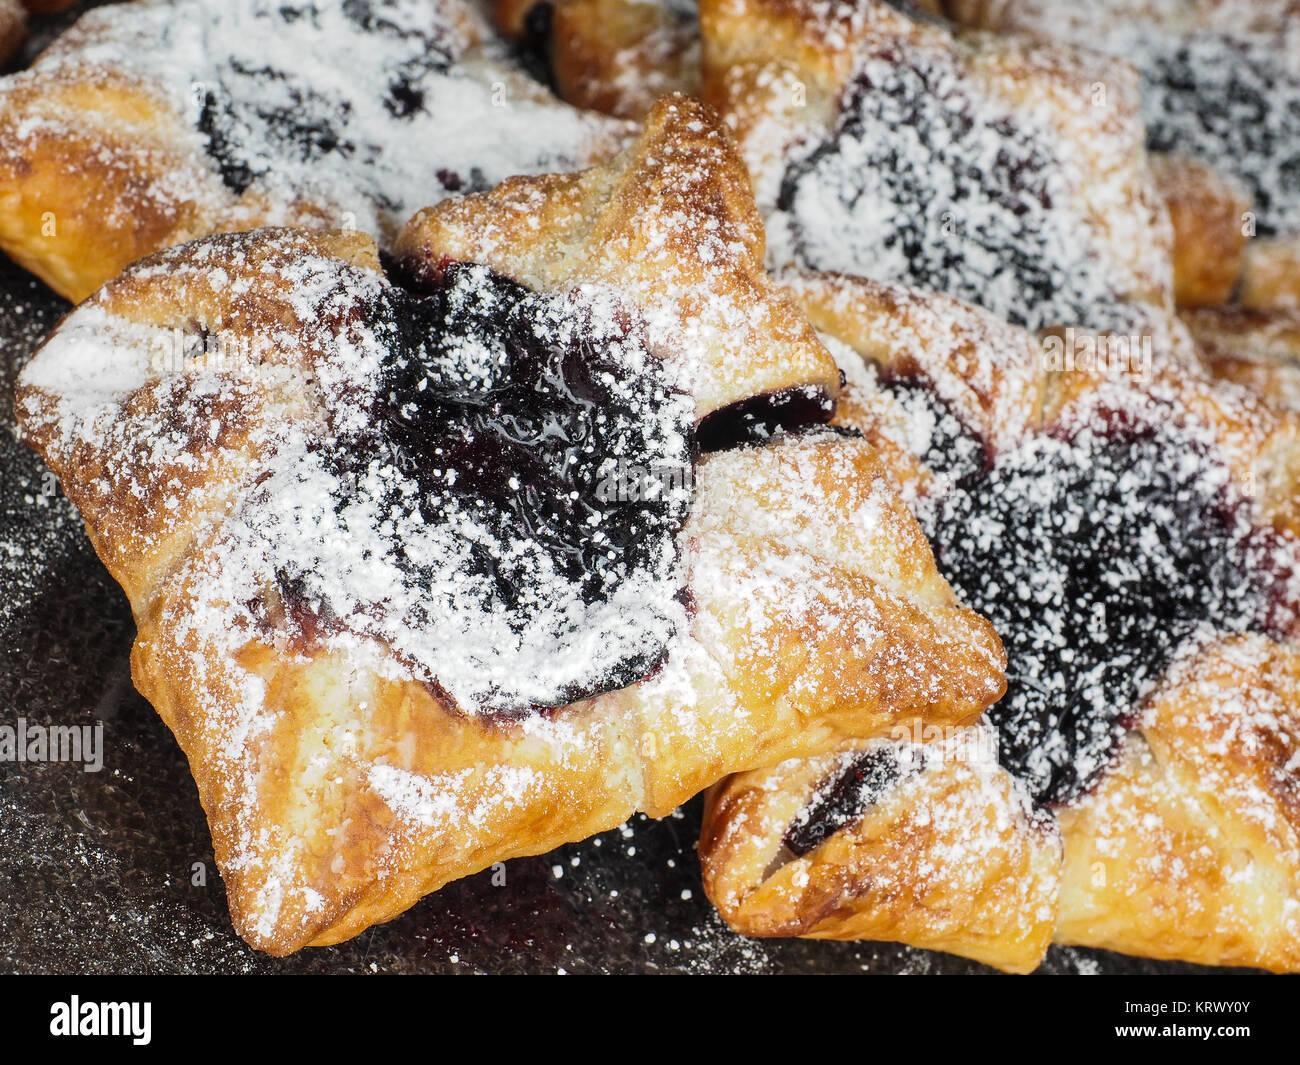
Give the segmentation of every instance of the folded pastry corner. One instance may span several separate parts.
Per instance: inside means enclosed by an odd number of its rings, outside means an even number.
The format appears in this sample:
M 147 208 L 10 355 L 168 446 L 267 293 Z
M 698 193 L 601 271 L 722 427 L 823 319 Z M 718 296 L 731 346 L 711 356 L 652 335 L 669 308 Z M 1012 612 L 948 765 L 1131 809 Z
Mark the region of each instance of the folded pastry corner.
M 731 777 L 709 793 L 700 847 L 706 893 L 729 925 L 746 935 L 888 941 L 960 955 L 1013 973 L 1036 969 L 1052 939 L 1057 917 L 1062 840 L 1051 818 L 1035 810 L 1026 790 L 989 755 L 991 730 L 977 726 L 924 744 L 889 740 L 846 746 L 830 754 Z
M 345 939 L 453 879 L 613 827 L 639 809 L 660 816 L 725 775 L 900 729 L 971 724 L 1004 690 L 1002 645 L 986 620 L 959 605 L 888 470 L 869 443 L 826 430 L 839 370 L 791 299 L 764 276 L 761 232 L 730 142 L 701 105 L 670 97 L 630 152 L 584 174 L 523 179 L 422 212 L 398 241 L 401 284 L 386 275 L 373 239 L 360 233 L 267 229 L 210 236 L 143 259 L 74 310 L 23 371 L 16 403 L 22 428 L 80 509 L 101 559 L 126 591 L 139 627 L 131 673 L 185 750 L 207 814 L 237 929 L 252 945 L 276 955 Z
M 702 93 L 734 131 L 768 225 L 769 266 L 854 274 L 956 296 L 1034 330 L 1054 325 L 1103 325 L 1117 302 L 1168 303 L 1172 287 L 1169 222 L 1147 165 L 1137 79 L 1128 64 L 1090 51 L 1011 37 L 958 33 L 951 25 L 903 6 L 871 2 L 826 5 L 815 0 L 701 0 Z
M 1297 12 L 1294 0 L 1260 0 L 1247 4 L 1210 0 L 1155 4 L 1081 0 L 1065 9 L 1051 0 L 944 0 L 945 12 L 961 25 L 1037 40 L 1089 48 L 1132 64 L 1141 78 L 1141 115 L 1150 151 L 1177 157 L 1158 169 L 1176 229 L 1175 260 L 1179 299 L 1193 307 L 1232 299 L 1248 309 L 1300 308 L 1300 185 L 1293 179 L 1300 159 L 1300 71 L 1295 64 Z
M 700 846 L 708 893 L 728 922 L 746 934 L 886 939 L 958 953 L 1016 972 L 1035 968 L 1050 940 L 1160 958 L 1293 971 L 1300 967 L 1297 880 L 1300 876 L 1297 643 L 1300 628 L 1300 531 L 1294 503 L 1300 458 L 1295 412 L 1211 369 L 1184 323 L 1161 308 L 1131 308 L 1135 328 L 1155 349 L 1142 361 L 1124 344 L 1068 349 L 1079 362 L 1063 362 L 1059 335 L 1031 336 L 957 300 L 859 278 L 803 273 L 785 279 L 841 362 L 847 379 L 836 421 L 860 429 L 896 475 L 932 543 L 939 570 L 962 600 L 991 620 L 1006 643 L 1008 691 L 986 716 L 996 756 L 979 767 L 943 757 L 944 733 L 914 757 L 906 733 L 735 777 L 711 793 Z M 1201 340 L 1233 341 L 1231 325 L 1217 312 L 1200 326 Z M 1288 333 L 1277 322 L 1253 344 L 1283 344 Z
M 1065 848 L 1058 941 L 1212 965 L 1242 965 L 1289 973 L 1300 970 L 1300 808 L 1297 798 L 1297 764 L 1300 760 L 1300 652 L 1261 637 L 1244 635 L 1214 641 L 1186 658 L 1150 699 L 1137 727 L 1125 737 L 1116 766 L 1093 793 L 1059 815 Z
M 493 19 L 501 31 L 538 55 L 547 77 L 560 97 L 576 105 L 624 118 L 642 119 L 659 97 L 669 92 L 697 93 L 699 80 L 699 38 L 693 3 L 670 0 L 494 0 Z

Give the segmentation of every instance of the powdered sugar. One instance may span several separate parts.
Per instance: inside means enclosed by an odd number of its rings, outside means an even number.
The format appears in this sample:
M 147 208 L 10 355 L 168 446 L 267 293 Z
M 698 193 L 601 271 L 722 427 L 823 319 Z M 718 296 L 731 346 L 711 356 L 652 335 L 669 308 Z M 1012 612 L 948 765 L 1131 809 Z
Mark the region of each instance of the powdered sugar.
M 271 359 L 249 369 L 255 389 L 304 390 L 310 408 L 258 430 L 265 472 L 222 522 L 220 562 L 206 577 L 212 607 L 191 618 L 205 642 L 239 642 L 277 616 L 308 639 L 374 637 L 466 711 L 563 704 L 602 686 L 636 680 L 621 670 L 648 670 L 684 619 L 673 523 L 683 519 L 690 496 L 689 397 L 649 381 L 662 367 L 626 328 L 627 310 L 601 290 L 583 290 L 563 298 L 525 297 L 523 306 L 491 306 L 505 297 L 481 267 L 459 272 L 445 299 L 449 306 L 487 299 L 487 317 L 519 313 L 549 351 L 595 349 L 606 394 L 593 406 L 590 392 L 563 400 L 591 409 L 568 426 L 553 412 L 534 424 L 530 410 L 507 408 L 499 415 L 522 442 L 536 432 L 560 441 L 559 456 L 592 482 L 570 484 L 588 540 L 576 573 L 553 543 L 549 507 L 575 505 L 539 496 L 520 513 L 531 516 L 532 529 L 501 519 L 486 470 L 475 475 L 483 486 L 457 484 L 458 459 L 408 451 L 422 442 L 401 443 L 375 428 L 395 386 L 399 405 L 415 402 L 417 393 L 472 397 L 490 405 L 506 367 L 523 358 L 506 333 L 472 332 L 419 336 L 407 355 L 401 345 L 402 316 L 417 315 L 379 275 L 306 256 L 288 270 L 296 310 L 303 323 L 351 318 L 356 324 L 341 334 L 315 334 L 321 349 L 305 378 Z M 163 330 L 126 325 L 91 303 L 74 315 L 31 366 L 24 383 L 60 397 L 55 413 L 63 450 L 81 441 L 104 441 L 129 394 L 158 376 L 154 361 Z M 164 424 L 246 384 L 198 364 L 184 367 L 185 391 L 167 396 Z M 677 472 L 678 481 L 642 487 L 631 501 L 598 501 L 601 485 L 621 461 L 649 469 L 656 461 Z M 614 506 L 639 523 L 652 503 L 677 516 L 661 528 L 642 523 L 625 530 L 604 520 Z M 500 487 L 511 498 L 547 490 L 540 474 L 518 469 L 518 481 Z M 400 367 L 420 358 L 420 381 L 398 386 L 391 377 L 396 356 Z M 572 388 L 589 387 L 566 365 Z M 158 425 L 154 446 L 165 447 L 167 432 Z
M 1132 62 L 1142 77 L 1142 109 L 1151 149 L 1188 154 L 1239 180 L 1254 194 L 1258 234 L 1300 233 L 1300 20 L 1285 2 L 1245 0 L 1199 4 L 1178 0 L 1147 0 L 1138 10 L 1127 0 L 1081 0 L 1062 10 L 1060 4 L 1032 0 L 1002 7 L 993 20 L 1007 29 L 1024 29 L 1043 39 L 1061 39 Z
M 769 229 L 770 263 L 860 274 L 887 281 L 905 281 L 977 303 L 1012 321 L 1033 326 L 1094 321 L 1116 296 L 1106 263 L 1079 208 L 1066 159 L 1067 148 L 1050 125 L 1028 109 L 1016 113 L 982 94 L 951 51 L 917 48 L 903 55 L 887 50 L 862 56 L 842 100 L 836 127 L 828 141 L 808 145 L 791 160 Z
M 156 194 L 203 205 L 207 217 L 219 203 L 235 222 L 242 210 L 263 223 L 320 217 L 388 239 L 413 211 L 454 192 L 490 187 L 509 175 L 570 169 L 585 165 L 603 146 L 616 147 L 627 127 L 558 103 L 517 75 L 474 11 L 456 0 L 319 0 L 285 3 L 268 0 L 234 0 L 217 6 L 200 0 L 146 0 L 91 11 L 39 61 L 33 74 L 16 75 L 15 87 L 33 78 L 94 79 L 107 70 L 137 82 L 176 118 L 175 135 L 196 164 L 193 172 L 173 168 L 159 176 Z M 40 109 L 19 126 L 19 138 L 76 131 L 85 116 Z

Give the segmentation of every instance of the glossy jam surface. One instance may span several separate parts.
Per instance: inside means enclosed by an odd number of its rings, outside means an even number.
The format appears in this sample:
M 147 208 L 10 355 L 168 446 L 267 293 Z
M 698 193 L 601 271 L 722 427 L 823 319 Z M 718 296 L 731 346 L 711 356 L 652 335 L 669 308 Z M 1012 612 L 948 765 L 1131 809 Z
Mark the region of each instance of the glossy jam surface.
M 920 764 L 918 760 L 900 758 L 898 746 L 886 744 L 874 747 L 851 758 L 842 770 L 821 783 L 798 818 L 787 830 L 783 838 L 784 846 L 798 858 L 809 853 L 835 833 L 860 819 L 865 812 L 906 776 L 918 771 Z
M 993 621 L 1008 653 L 1008 693 L 988 715 L 1000 730 L 1000 759 L 1044 804 L 1063 804 L 1087 789 L 1105 767 L 1126 721 L 1181 648 L 1199 634 L 1264 628 L 1269 610 L 1268 560 L 1242 500 L 1222 467 L 1209 459 L 1202 445 L 1168 425 L 1118 419 L 1111 425 L 1087 428 L 1070 439 L 1038 437 L 990 463 L 983 449 L 940 408 L 929 463 L 943 472 L 945 454 L 960 457 L 946 466 L 953 486 L 920 512 L 940 569 L 963 601 Z M 905 403 L 922 402 L 922 390 L 910 390 Z
M 826 425 L 834 412 L 833 399 L 818 388 L 804 387 L 754 396 L 711 412 L 702 419 L 697 431 L 701 451 L 710 452 L 749 445 L 764 444 L 785 434 L 795 434 Z
M 389 287 L 365 324 L 382 342 L 377 387 L 355 401 L 370 406 L 357 418 L 346 395 L 340 403 L 336 443 L 326 448 L 337 515 L 375 541 L 367 555 L 384 556 L 401 587 L 384 599 L 404 603 L 401 631 L 424 650 L 429 678 L 478 711 L 515 716 L 626 686 L 648 675 L 666 655 L 684 594 L 677 539 L 690 505 L 694 456 L 691 400 L 669 386 L 664 365 L 641 347 L 634 322 L 615 305 L 580 295 L 534 294 L 478 266 L 452 264 L 427 295 Z M 354 623 L 369 609 L 353 607 L 351 619 L 328 592 L 329 577 L 311 569 L 282 575 L 285 603 L 314 603 L 315 623 Z

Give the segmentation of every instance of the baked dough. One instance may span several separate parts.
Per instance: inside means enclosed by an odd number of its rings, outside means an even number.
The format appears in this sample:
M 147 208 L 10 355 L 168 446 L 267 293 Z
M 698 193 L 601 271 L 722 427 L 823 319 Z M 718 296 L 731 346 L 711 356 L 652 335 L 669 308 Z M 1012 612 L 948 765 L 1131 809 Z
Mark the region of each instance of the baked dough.
M 0 248 L 68 298 L 78 301 L 145 254 L 209 233 L 268 225 L 356 228 L 387 246 L 413 211 L 451 193 L 489 187 L 507 176 L 582 167 L 615 153 L 635 131 L 616 120 L 580 112 L 560 102 L 518 70 L 477 11 L 459 0 L 323 5 L 314 18 L 301 17 L 303 4 L 266 4 L 251 0 L 145 0 L 90 10 L 27 70 L 0 81 Z
M 948 733 L 907 772 L 865 772 L 870 788 L 846 791 L 845 766 L 863 775 L 862 744 L 847 743 L 834 755 L 739 775 L 711 792 L 701 847 L 707 891 L 725 919 L 744 934 L 890 939 L 966 955 L 1015 972 L 1035 968 L 1050 939 L 1146 956 L 1289 971 L 1300 969 L 1300 814 L 1294 801 L 1300 733 L 1300 518 L 1294 505 L 1300 461 L 1296 414 L 1235 383 L 1213 377 L 1181 322 L 1151 314 L 1133 327 L 1156 342 L 1147 367 L 1058 364 L 1056 347 L 950 299 L 854 278 L 801 275 L 787 279 L 849 378 L 836 421 L 860 429 L 890 465 L 935 545 L 937 562 L 962 599 L 991 618 L 1007 643 L 1009 694 L 988 716 L 1000 739 L 1001 767 L 944 756 Z M 898 753 L 931 736 L 901 734 L 873 745 Z
M 1236 295 L 1246 257 L 1251 200 L 1247 191 L 1206 164 L 1185 156 L 1156 154 L 1151 159 L 1155 180 L 1168 205 L 1174 236 L 1172 251 L 1176 301 L 1181 308 L 1211 307 L 1229 303 Z
M 885 3 L 822 4 L 811 0 L 704 0 L 700 7 L 704 96 L 719 109 L 736 135 L 767 221 L 770 265 L 850 273 L 956 295 L 1033 329 L 1072 324 L 1103 328 L 1124 316 L 1115 305 L 1137 300 L 1165 306 L 1172 299 L 1169 222 L 1147 166 L 1135 76 L 1127 65 L 1089 52 L 987 35 L 960 36 L 937 20 L 911 16 Z
M 1061 860 L 1061 839 L 1049 817 L 1034 809 L 1026 791 L 989 756 L 991 730 L 982 727 L 920 742 L 880 739 L 730 778 L 709 793 L 700 845 L 705 891 L 731 925 L 747 935 L 900 942 L 967 957 L 1009 971 L 1028 972 L 1037 966 L 1051 939 L 1057 916 Z M 838 800 L 863 804 L 863 814 L 818 842 L 815 837 L 790 845 L 810 811 Z
M 1235 185 L 1250 197 L 1248 241 L 1239 260 L 1237 301 L 1250 308 L 1300 307 L 1300 185 L 1294 177 L 1300 162 L 1300 74 L 1293 58 L 1300 53 L 1300 5 L 1293 0 L 1265 0 L 1243 4 L 1228 0 L 1088 0 L 1062 7 L 1046 0 L 945 0 L 948 13 L 962 24 L 1093 48 L 1132 62 L 1143 76 L 1142 109 L 1152 150 L 1177 153 L 1223 172 L 1215 185 Z M 1170 201 L 1175 217 L 1189 206 L 1177 195 Z M 1189 305 L 1200 305 L 1208 294 L 1194 287 Z M 1197 240 L 1189 227 L 1179 236 Z
M 400 241 L 409 291 L 386 279 L 371 239 L 358 233 L 265 230 L 208 237 L 142 260 L 75 311 L 23 371 L 17 403 L 23 434 L 59 476 L 104 563 L 126 591 L 139 627 L 131 674 L 185 749 L 210 823 L 236 929 L 255 947 L 276 954 L 345 940 L 459 876 L 616 826 L 638 809 L 659 817 L 723 776 L 892 729 L 971 724 L 1003 691 L 1001 644 L 987 623 L 958 605 L 886 469 L 868 443 L 818 429 L 701 456 L 690 481 L 641 498 L 678 500 L 692 486 L 670 569 L 652 552 L 627 598 L 616 581 L 547 636 L 570 650 L 530 656 L 531 634 L 567 586 L 546 575 L 499 589 L 459 556 L 478 543 L 499 573 L 552 536 L 551 469 L 519 474 L 530 488 L 501 493 L 519 519 L 495 539 L 479 537 L 480 503 L 511 474 L 489 456 L 528 437 L 534 422 L 508 407 L 461 438 L 420 417 L 423 403 L 469 395 L 511 307 L 541 307 L 518 328 L 541 329 L 563 412 L 591 401 L 579 367 L 596 358 L 625 360 L 601 372 L 601 390 L 665 373 L 670 384 L 600 408 L 602 424 L 637 413 L 669 448 L 682 395 L 687 427 L 772 386 L 777 353 L 790 356 L 783 381 L 817 393 L 837 378 L 832 359 L 761 269 L 761 235 L 729 142 L 700 103 L 667 98 L 629 153 L 583 176 L 524 179 L 423 212 Z M 585 674 L 635 624 L 664 645 L 612 684 Z M 416 385 L 387 385 L 429 357 L 429 337 L 443 353 Z M 467 334 L 411 331 L 410 322 L 455 322 L 478 322 Z M 511 206 L 534 204 L 529 240 L 517 245 Z M 716 304 L 722 320 L 691 317 Z
M 495 0 L 494 21 L 504 33 L 541 54 L 549 80 L 559 96 L 573 104 L 625 118 L 642 118 L 660 96 L 668 92 L 697 93 L 699 85 L 699 36 L 693 2 L 680 0 Z

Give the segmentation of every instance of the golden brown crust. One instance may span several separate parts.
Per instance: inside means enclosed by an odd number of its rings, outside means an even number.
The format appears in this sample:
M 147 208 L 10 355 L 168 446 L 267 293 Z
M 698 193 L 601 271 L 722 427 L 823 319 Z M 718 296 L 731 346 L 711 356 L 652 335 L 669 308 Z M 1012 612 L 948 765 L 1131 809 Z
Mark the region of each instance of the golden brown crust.
M 513 38 L 529 38 L 528 15 L 544 5 L 549 11 L 544 39 L 533 42 L 545 55 L 556 94 L 573 105 L 624 118 L 642 119 L 659 97 L 670 92 L 695 93 L 699 86 L 699 42 L 696 21 L 680 10 L 654 0 L 540 0 L 497 0 L 493 14 L 499 28 Z
M 764 237 L 747 178 L 729 138 L 706 106 L 686 96 L 669 96 L 655 105 L 637 142 L 609 164 L 579 174 L 510 179 L 493 191 L 439 204 L 416 215 L 398 237 L 396 252 L 413 270 L 436 270 L 445 259 L 481 262 L 533 288 L 612 280 L 670 323 L 690 322 L 692 351 L 700 363 L 695 391 L 700 415 L 754 395 L 807 387 L 833 397 L 838 390 L 838 370 L 793 302 L 780 293 L 763 268 Z
M 1178 30 L 1226 28 L 1241 31 L 1269 31 L 1283 26 L 1300 13 L 1300 5 L 1294 0 L 1253 0 L 1248 6 L 1233 0 L 1190 0 L 1172 5 L 1162 0 L 1133 0 L 1120 4 L 1104 0 L 1087 0 L 1064 9 L 1052 0 L 938 0 L 945 14 L 962 25 L 1003 32 L 1059 32 L 1073 40 L 1090 32 L 1095 33 L 1118 24 L 1157 24 Z
M 887 789 L 861 822 L 853 822 L 798 861 L 782 850 L 782 834 L 806 809 L 830 762 L 802 761 L 729 780 L 711 796 L 700 850 L 709 894 L 727 921 L 746 934 L 886 938 L 968 955 L 1018 972 L 1033 969 L 1050 939 L 1157 957 L 1291 970 L 1300 967 L 1300 913 L 1294 905 L 1300 862 L 1296 753 L 1300 738 L 1300 664 L 1291 630 L 1281 642 L 1261 636 L 1217 638 L 1170 668 L 1094 791 L 1056 811 L 1066 854 L 1022 833 L 1017 867 L 983 835 L 966 851 L 955 829 L 942 863 L 926 861 L 942 835 L 924 819 L 936 795 L 972 823 L 1000 791 L 993 777 L 930 773 Z M 1134 327 L 1152 336 L 1156 353 L 1146 375 L 1126 380 L 1046 368 L 1041 345 L 1027 335 L 957 301 L 855 278 L 806 274 L 785 279 L 846 369 L 848 380 L 838 418 L 870 439 L 910 494 L 925 497 L 932 474 L 913 450 L 906 415 L 880 380 L 920 378 L 994 451 L 1071 422 L 1098 400 L 1123 406 L 1122 394 L 1160 396 L 1209 433 L 1262 524 L 1299 534 L 1300 439 L 1294 414 L 1248 390 L 1209 376 L 1193 337 L 1178 321 L 1155 311 Z M 1257 313 L 1203 310 L 1186 315 L 1212 367 L 1213 345 L 1289 348 L 1295 324 Z M 947 909 L 987 936 L 953 935 L 934 915 Z M 950 866 L 984 882 L 961 890 Z M 1019 869 L 1028 878 L 1017 886 L 998 881 Z M 893 896 L 880 887 L 904 884 Z
M 1158 165 L 1156 171 L 1168 199 L 1175 232 L 1175 271 L 1180 305 L 1195 307 L 1226 303 L 1232 297 L 1243 306 L 1258 309 L 1300 307 L 1300 237 L 1290 225 L 1276 237 L 1255 237 L 1248 198 L 1214 168 L 1231 162 L 1209 157 L 1196 164 L 1185 158 Z M 961 25 L 1005 33 L 1024 33 L 1038 40 L 1097 47 L 1124 58 L 1137 40 L 1130 31 L 1141 25 L 1154 38 L 1176 42 L 1193 34 L 1251 35 L 1280 52 L 1295 48 L 1291 34 L 1300 22 L 1300 4 L 1293 0 L 1263 0 L 1245 5 L 1231 0 L 1191 0 L 1180 5 L 1144 0 L 1119 5 L 1093 0 L 1064 7 L 1046 0 L 946 0 L 946 13 Z M 1269 105 L 1281 110 L 1289 105 L 1280 89 Z M 1285 126 L 1273 139 L 1290 137 Z M 1223 62 L 1236 62 L 1225 54 Z
M 1243 308 L 1203 308 L 1183 313 L 1182 317 L 1201 349 L 1212 372 L 1218 377 L 1246 386 L 1274 404 L 1300 412 L 1300 312 L 1280 310 L 1251 310 Z
M 1247 247 L 1245 264 L 1240 285 L 1239 300 L 1246 308 L 1290 310 L 1300 309 L 1300 235 L 1271 238 L 1256 237 Z
M 1066 847 L 1058 941 L 1158 957 L 1295 972 L 1300 964 L 1300 797 L 1294 771 L 1300 747 L 1300 654 L 1256 636 L 1216 641 L 1186 662 L 1154 696 L 1138 730 L 1128 736 L 1118 766 L 1091 795 L 1059 816 Z
M 1053 210 L 1069 206 L 1104 267 L 1115 298 L 1165 305 L 1173 298 L 1167 250 L 1171 239 L 1165 212 L 1148 170 L 1138 106 L 1137 80 L 1130 66 L 1088 52 L 987 35 L 957 35 L 941 23 L 914 19 L 887 4 L 824 5 L 808 0 L 702 0 L 701 13 L 703 97 L 716 106 L 734 132 L 754 180 L 760 207 L 773 210 L 790 155 L 830 138 L 847 86 L 863 56 L 938 57 L 959 74 L 965 91 L 1049 132 L 1061 167 Z M 847 272 L 871 274 L 876 263 L 835 264 Z
M 700 846 L 705 891 L 729 925 L 746 935 L 895 941 L 961 955 L 1013 972 L 1031 972 L 1043 958 L 1055 924 L 1061 845 L 1051 821 L 1034 814 L 1024 790 L 981 749 L 981 729 L 929 744 L 927 748 L 886 739 L 871 745 L 849 745 L 821 758 L 785 762 L 775 767 L 730 778 L 709 794 Z M 862 815 L 804 855 L 794 855 L 782 840 L 821 785 L 843 772 L 855 757 L 883 746 L 918 768 L 866 807 Z
M 1300 508 L 1295 500 L 1300 483 L 1300 417 L 1276 396 L 1262 396 L 1211 375 L 1215 358 L 1206 359 L 1183 321 L 1159 308 L 1142 308 L 1131 326 L 1139 347 L 1144 337 L 1151 341 L 1151 365 L 1142 373 L 1056 369 L 1049 354 L 1050 331 L 1036 337 L 957 300 L 855 277 L 807 273 L 782 278 L 820 332 L 884 374 L 922 378 L 993 451 L 1016 444 L 1028 432 L 1051 430 L 1110 390 L 1117 400 L 1157 393 L 1170 398 L 1209 431 L 1236 481 L 1253 502 L 1259 520 L 1300 535 Z M 835 422 L 864 433 L 886 459 L 900 481 L 923 487 L 929 475 L 907 447 L 897 403 L 850 368 Z M 1233 316 L 1189 311 L 1188 323 L 1233 320 Z M 1105 334 L 1093 338 L 1104 345 Z
M 361 227 L 386 246 L 406 216 L 392 220 L 374 205 L 392 197 L 390 188 L 374 203 L 359 191 L 360 179 L 343 189 L 336 174 L 317 188 L 296 187 L 293 180 L 227 186 L 216 161 L 208 156 L 194 95 L 202 82 L 179 86 L 160 74 L 103 60 L 101 54 L 150 46 L 159 20 L 133 11 L 134 5 L 116 5 L 87 13 L 48 48 L 30 69 L 0 81 L 0 249 L 70 300 L 80 301 L 131 263 L 154 251 L 208 234 L 275 224 L 310 228 Z M 554 157 L 571 152 L 580 166 L 608 157 L 626 143 L 631 128 L 596 116 L 581 117 L 517 71 L 482 53 L 490 30 L 462 0 L 436 0 L 427 16 L 456 41 L 459 74 L 482 89 L 475 98 L 490 109 L 489 95 L 500 92 L 539 122 L 548 111 L 572 126 L 546 149 Z M 440 166 L 438 142 L 426 138 L 430 178 L 417 203 L 432 202 L 440 192 L 433 176 Z M 537 170 L 537 166 L 518 158 L 517 170 Z M 222 56 L 202 56 L 203 62 L 220 62 Z
M 1176 302 L 1184 308 L 1226 304 L 1233 296 L 1242 270 L 1247 242 L 1246 222 L 1251 200 L 1243 190 L 1217 173 L 1209 166 L 1186 157 L 1156 154 L 1152 156 L 1152 170 L 1169 210 L 1173 231 L 1173 259 Z
M 966 424 L 990 441 L 1018 437 L 1041 419 L 1046 387 L 1040 349 L 1029 334 L 955 299 L 862 278 L 836 274 L 792 273 L 781 278 L 818 331 L 847 345 L 860 358 L 889 376 L 926 378 Z M 860 429 L 863 425 L 842 409 L 837 413 L 841 424 Z M 846 402 L 863 402 L 863 395 L 846 396 Z
M 901 727 L 968 725 L 1003 690 L 1001 646 L 988 624 L 957 605 L 890 477 L 868 445 L 829 434 L 711 456 L 698 468 L 695 507 L 681 540 L 693 611 L 658 675 L 561 710 L 552 723 L 513 723 L 461 713 L 401 667 L 387 647 L 369 636 L 312 644 L 290 627 L 271 562 L 230 553 L 242 507 L 271 458 L 277 430 L 312 416 L 309 380 L 325 370 L 356 313 L 347 287 L 380 284 L 375 245 L 361 235 L 263 231 L 207 239 L 146 259 L 83 305 L 26 369 L 17 399 L 25 433 L 81 508 L 100 555 L 127 592 L 140 628 L 132 659 L 133 678 L 177 736 L 199 786 L 238 930 L 257 948 L 276 954 L 339 941 L 406 908 L 426 892 L 501 859 L 538 852 L 616 825 L 638 809 L 661 816 L 725 774 Z M 217 328 L 272 340 L 251 372 L 222 373 L 222 406 L 207 405 L 183 366 L 148 371 L 136 387 L 98 390 L 96 372 L 120 368 L 170 330 Z M 540 220 L 539 247 L 559 247 L 561 231 L 618 230 L 619 217 L 592 200 L 595 219 Z M 223 596 L 233 558 L 260 590 L 259 624 Z M 729 217 L 712 198 L 683 194 L 678 219 L 695 233 Z M 452 212 L 466 233 L 487 231 L 498 201 L 480 196 Z M 631 264 L 623 291 L 645 315 L 663 307 Z M 746 276 L 757 320 L 780 317 L 757 280 L 721 261 L 722 277 Z M 97 350 L 114 352 L 112 364 L 69 374 L 68 363 Z M 582 273 L 532 274 L 538 285 L 568 289 Z M 694 343 L 680 319 L 662 351 Z M 616 163 L 612 171 L 655 172 L 645 159 Z M 735 165 L 712 154 L 695 163 L 730 173 Z M 608 260 L 597 269 L 613 285 L 622 279 Z M 341 296 L 303 305 L 304 291 Z M 727 189 L 706 174 L 699 189 Z
M 180 137 L 180 123 L 136 84 L 107 74 L 95 85 L 69 86 L 52 99 L 49 88 L 38 83 L 10 90 L 0 111 L 0 248 L 63 295 L 77 301 L 142 255 L 192 236 L 212 221 L 196 203 L 179 203 L 161 191 L 168 174 L 191 170 L 174 146 Z M 86 132 L 48 139 L 34 149 L 15 134 L 13 124 L 19 117 L 55 107 L 80 110 L 93 107 L 98 122 Z M 129 201 L 132 226 L 107 226 L 102 223 Z M 203 175 L 191 173 L 200 188 L 205 184 Z

